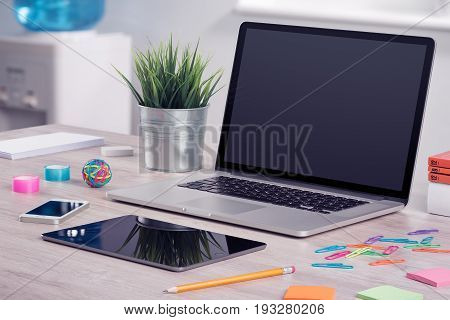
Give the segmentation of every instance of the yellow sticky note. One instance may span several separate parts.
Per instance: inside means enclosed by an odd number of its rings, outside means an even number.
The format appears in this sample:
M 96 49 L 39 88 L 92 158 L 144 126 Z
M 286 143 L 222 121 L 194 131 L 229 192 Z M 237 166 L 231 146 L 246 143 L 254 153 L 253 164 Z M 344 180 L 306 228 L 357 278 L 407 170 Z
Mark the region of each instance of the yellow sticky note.
M 402 289 L 387 285 L 383 285 L 362 291 L 357 293 L 357 297 L 361 299 L 368 300 L 422 300 L 423 296 L 422 294 Z

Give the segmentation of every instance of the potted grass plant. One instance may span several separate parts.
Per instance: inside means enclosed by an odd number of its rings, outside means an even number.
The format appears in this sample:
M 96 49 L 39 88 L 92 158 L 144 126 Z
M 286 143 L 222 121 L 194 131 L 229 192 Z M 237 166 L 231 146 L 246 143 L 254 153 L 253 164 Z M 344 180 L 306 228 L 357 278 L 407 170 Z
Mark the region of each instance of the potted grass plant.
M 209 75 L 205 75 L 209 59 L 202 57 L 198 50 L 198 44 L 194 47 L 188 46 L 181 48 L 173 43 L 172 36 L 168 42 L 162 43 L 157 47 L 151 47 L 145 51 L 136 50 L 134 61 L 135 72 L 141 88 L 135 87 L 130 80 L 117 70 L 130 89 L 140 108 L 140 133 L 143 152 L 143 160 L 146 169 L 174 172 L 186 172 L 200 169 L 202 164 L 205 127 L 210 98 L 219 90 L 218 85 L 222 75 L 222 70 L 218 70 Z

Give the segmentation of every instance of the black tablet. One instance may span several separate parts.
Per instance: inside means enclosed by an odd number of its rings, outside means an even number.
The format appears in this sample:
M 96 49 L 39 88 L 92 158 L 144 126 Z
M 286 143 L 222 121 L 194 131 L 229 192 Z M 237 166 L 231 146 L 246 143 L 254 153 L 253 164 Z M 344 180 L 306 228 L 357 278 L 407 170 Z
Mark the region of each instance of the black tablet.
M 180 272 L 261 250 L 267 247 L 265 243 L 255 241 L 169 223 L 133 215 L 129 215 L 112 219 L 46 233 L 41 236 L 44 240 L 78 248 L 84 250 L 102 254 L 172 271 Z

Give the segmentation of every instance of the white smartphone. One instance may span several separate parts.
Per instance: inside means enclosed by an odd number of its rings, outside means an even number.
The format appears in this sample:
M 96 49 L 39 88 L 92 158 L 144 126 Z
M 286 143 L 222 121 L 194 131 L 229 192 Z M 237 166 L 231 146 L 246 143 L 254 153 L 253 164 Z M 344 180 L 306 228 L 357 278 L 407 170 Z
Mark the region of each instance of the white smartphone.
M 19 221 L 33 223 L 52 224 L 56 225 L 61 223 L 69 218 L 74 215 L 89 207 L 89 203 L 86 201 L 73 200 L 61 199 L 51 199 L 51 200 L 32 210 L 19 216 Z

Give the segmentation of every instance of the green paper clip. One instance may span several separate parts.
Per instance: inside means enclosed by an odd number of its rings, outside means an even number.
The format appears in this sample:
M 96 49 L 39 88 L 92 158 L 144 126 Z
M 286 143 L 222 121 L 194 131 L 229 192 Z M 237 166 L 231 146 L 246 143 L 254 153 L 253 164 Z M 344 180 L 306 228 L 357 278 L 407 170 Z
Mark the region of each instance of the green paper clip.
M 367 251 L 362 253 L 361 254 L 361 255 L 374 256 L 383 256 L 381 257 L 387 256 L 387 255 L 380 253 L 379 253 L 375 251 Z
M 409 245 L 402 247 L 406 249 L 425 248 L 436 248 L 441 246 L 438 244 L 417 244 L 415 245 Z

